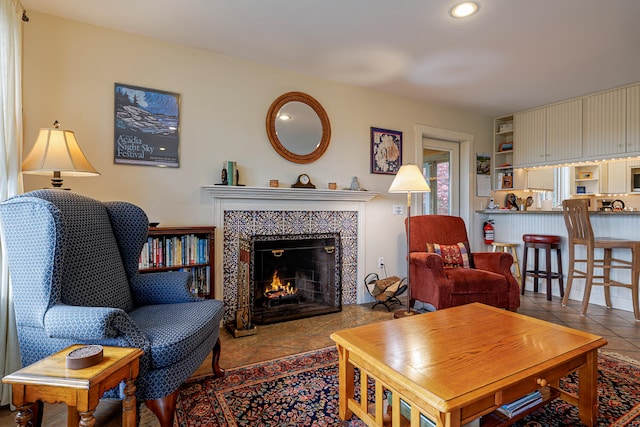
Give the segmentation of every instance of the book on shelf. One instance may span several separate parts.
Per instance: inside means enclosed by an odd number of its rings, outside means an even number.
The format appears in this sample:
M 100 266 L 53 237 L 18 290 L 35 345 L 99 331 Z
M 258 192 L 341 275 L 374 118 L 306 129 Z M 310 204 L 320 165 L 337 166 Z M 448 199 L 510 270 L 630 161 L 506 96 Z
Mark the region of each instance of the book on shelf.
M 527 410 L 543 401 L 543 397 L 540 389 L 533 392 L 526 395 L 521 398 L 497 408 L 496 410 L 507 417 L 511 418 L 517 415 L 522 412 Z
M 208 263 L 209 247 L 209 240 L 193 234 L 178 236 L 171 236 L 149 237 L 143 246 L 139 261 L 139 268 L 141 269 L 186 266 L 204 264 Z

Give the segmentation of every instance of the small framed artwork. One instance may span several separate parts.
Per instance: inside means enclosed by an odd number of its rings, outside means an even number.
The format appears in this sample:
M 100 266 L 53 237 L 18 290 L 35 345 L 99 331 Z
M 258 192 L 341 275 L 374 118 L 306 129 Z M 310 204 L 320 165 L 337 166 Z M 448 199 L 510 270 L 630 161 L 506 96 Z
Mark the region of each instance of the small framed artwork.
M 180 98 L 179 94 L 158 90 L 117 83 L 115 83 L 114 104 L 114 164 L 123 164 L 168 167 L 179 167 L 179 110 Z
M 402 164 L 402 132 L 371 127 L 371 173 L 378 174 L 396 174 Z
M 502 179 L 502 188 L 504 189 L 508 189 L 513 188 L 513 177 L 511 176 L 504 176 Z
M 593 177 L 593 176 L 592 172 L 579 172 L 579 179 L 592 179 Z
M 577 190 L 576 193 L 579 194 L 586 194 L 586 186 L 577 186 Z

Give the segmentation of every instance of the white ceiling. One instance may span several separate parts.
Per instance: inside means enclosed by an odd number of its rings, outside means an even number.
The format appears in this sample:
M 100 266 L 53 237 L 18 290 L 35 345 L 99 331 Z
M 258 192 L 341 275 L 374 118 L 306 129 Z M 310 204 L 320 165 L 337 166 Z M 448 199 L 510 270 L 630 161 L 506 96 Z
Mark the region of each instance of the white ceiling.
M 481 9 L 474 17 L 461 20 L 450 17 L 447 12 L 457 0 L 80 0 L 21 0 L 27 11 L 37 11 L 198 48 L 331 80 L 357 85 L 421 100 L 496 116 L 640 81 L 640 0 L 478 0 Z

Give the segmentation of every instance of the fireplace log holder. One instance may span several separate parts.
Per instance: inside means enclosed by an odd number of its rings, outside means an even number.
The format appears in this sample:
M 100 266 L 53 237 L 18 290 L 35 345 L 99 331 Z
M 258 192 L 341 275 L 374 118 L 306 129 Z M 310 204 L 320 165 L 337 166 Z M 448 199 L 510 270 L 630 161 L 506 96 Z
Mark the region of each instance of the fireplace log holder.
M 407 287 L 407 279 L 394 276 L 388 277 L 384 279 L 380 279 L 377 273 L 371 273 L 366 276 L 364 280 L 366 288 L 370 294 L 376 301 L 371 308 L 373 309 L 378 305 L 383 305 L 390 313 L 393 306 L 397 304 L 403 305 L 398 297 L 406 291 Z M 381 292 L 376 291 L 376 284 L 383 281 L 390 281 L 391 283 Z

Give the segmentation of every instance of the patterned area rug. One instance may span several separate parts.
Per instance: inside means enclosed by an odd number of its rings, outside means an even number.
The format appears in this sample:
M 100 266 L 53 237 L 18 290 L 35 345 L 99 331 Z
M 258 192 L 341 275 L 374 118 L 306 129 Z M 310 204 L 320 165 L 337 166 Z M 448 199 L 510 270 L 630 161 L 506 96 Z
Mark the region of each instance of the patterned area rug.
M 334 347 L 234 369 L 228 370 L 224 379 L 204 377 L 185 384 L 181 389 L 176 411 L 176 419 L 179 426 L 194 427 L 224 427 L 247 426 L 255 427 L 312 426 L 343 426 L 360 427 L 365 425 L 357 417 L 345 422 L 340 420 L 338 414 L 338 380 L 337 353 Z M 599 426 L 640 426 L 640 364 L 613 354 L 600 354 L 598 363 Z M 523 427 L 580 426 L 577 408 L 557 399 L 514 425 Z M 561 386 L 567 390 L 577 393 L 577 375 L 573 374 L 561 380 Z

